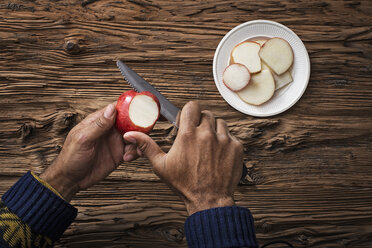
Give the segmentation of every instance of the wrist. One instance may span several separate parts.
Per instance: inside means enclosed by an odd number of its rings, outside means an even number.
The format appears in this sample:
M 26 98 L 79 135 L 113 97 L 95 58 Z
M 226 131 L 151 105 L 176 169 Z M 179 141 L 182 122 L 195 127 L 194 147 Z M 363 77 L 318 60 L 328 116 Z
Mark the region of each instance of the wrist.
M 213 208 L 222 207 L 232 206 L 236 205 L 232 197 L 222 197 L 212 198 L 204 197 L 206 198 L 191 200 L 193 201 L 185 201 L 185 205 L 188 213 L 190 217 L 194 213 L 201 211 Z
M 40 178 L 46 182 L 56 190 L 62 197 L 65 201 L 70 202 L 72 198 L 79 190 L 79 188 L 77 184 L 71 181 L 62 173 L 60 173 L 54 170 L 52 165 L 51 167 L 47 169 L 44 173 L 40 175 Z

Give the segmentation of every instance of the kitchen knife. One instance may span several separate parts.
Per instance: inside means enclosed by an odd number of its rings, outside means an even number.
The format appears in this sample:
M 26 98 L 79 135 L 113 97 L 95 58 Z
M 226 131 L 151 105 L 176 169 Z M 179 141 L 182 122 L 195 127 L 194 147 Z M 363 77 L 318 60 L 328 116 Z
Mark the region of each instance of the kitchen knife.
M 121 72 L 124 78 L 132 88 L 138 92 L 147 91 L 151 92 L 153 94 L 157 97 L 159 101 L 161 106 L 160 111 L 163 117 L 164 117 L 174 125 L 178 128 L 176 121 L 177 115 L 180 110 L 163 96 L 162 94 L 135 72 L 126 65 L 126 64 L 119 60 L 117 62 L 117 66 Z M 246 177 L 247 173 L 247 168 L 243 163 L 243 171 L 241 179 L 242 181 Z

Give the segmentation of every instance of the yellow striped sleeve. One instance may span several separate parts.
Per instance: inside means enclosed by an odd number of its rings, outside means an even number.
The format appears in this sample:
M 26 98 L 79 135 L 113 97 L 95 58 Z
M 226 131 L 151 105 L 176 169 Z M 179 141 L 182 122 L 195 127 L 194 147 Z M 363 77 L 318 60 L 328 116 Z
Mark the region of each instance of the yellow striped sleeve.
M 48 183 L 35 174 L 36 173 L 31 172 L 32 176 L 36 179 L 44 186 L 50 190 L 61 198 L 64 199 L 59 192 L 56 191 L 58 190 L 56 190 Z

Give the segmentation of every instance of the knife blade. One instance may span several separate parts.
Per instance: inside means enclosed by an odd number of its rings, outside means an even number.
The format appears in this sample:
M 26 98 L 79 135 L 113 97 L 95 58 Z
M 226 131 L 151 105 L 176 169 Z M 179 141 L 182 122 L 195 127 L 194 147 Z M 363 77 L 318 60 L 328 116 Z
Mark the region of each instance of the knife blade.
M 160 103 L 161 107 L 160 111 L 163 116 L 175 126 L 178 128 L 176 120 L 177 120 L 177 115 L 180 110 L 168 100 L 157 90 L 149 83 L 131 69 L 124 63 L 118 59 L 117 66 L 121 73 L 124 78 L 132 88 L 134 88 L 137 92 L 148 91 L 155 95 L 158 99 Z M 241 180 L 244 180 L 248 172 L 246 167 L 243 163 L 243 167 Z
M 176 122 L 177 116 L 179 109 L 168 100 L 157 90 L 140 76 L 126 65 L 126 64 L 119 60 L 117 62 L 117 66 L 121 72 L 121 73 L 125 79 L 137 92 L 148 91 L 155 95 L 158 99 L 160 103 L 161 108 L 160 109 L 161 114 L 169 121 L 175 126 L 178 127 Z

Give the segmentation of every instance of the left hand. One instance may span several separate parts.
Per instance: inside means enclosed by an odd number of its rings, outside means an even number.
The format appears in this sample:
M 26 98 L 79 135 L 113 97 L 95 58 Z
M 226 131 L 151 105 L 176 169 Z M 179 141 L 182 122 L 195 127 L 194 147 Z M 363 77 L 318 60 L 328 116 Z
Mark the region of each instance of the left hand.
M 89 115 L 69 132 L 61 152 L 53 163 L 40 177 L 51 185 L 55 189 L 59 192 L 66 201 L 70 201 L 73 196 L 80 190 L 85 189 L 97 183 L 106 177 L 123 161 L 130 161 L 135 160 L 138 156 L 136 147 L 133 144 L 125 145 L 123 138 L 114 126 L 116 115 L 115 104 L 110 104 L 105 108 L 97 111 Z

